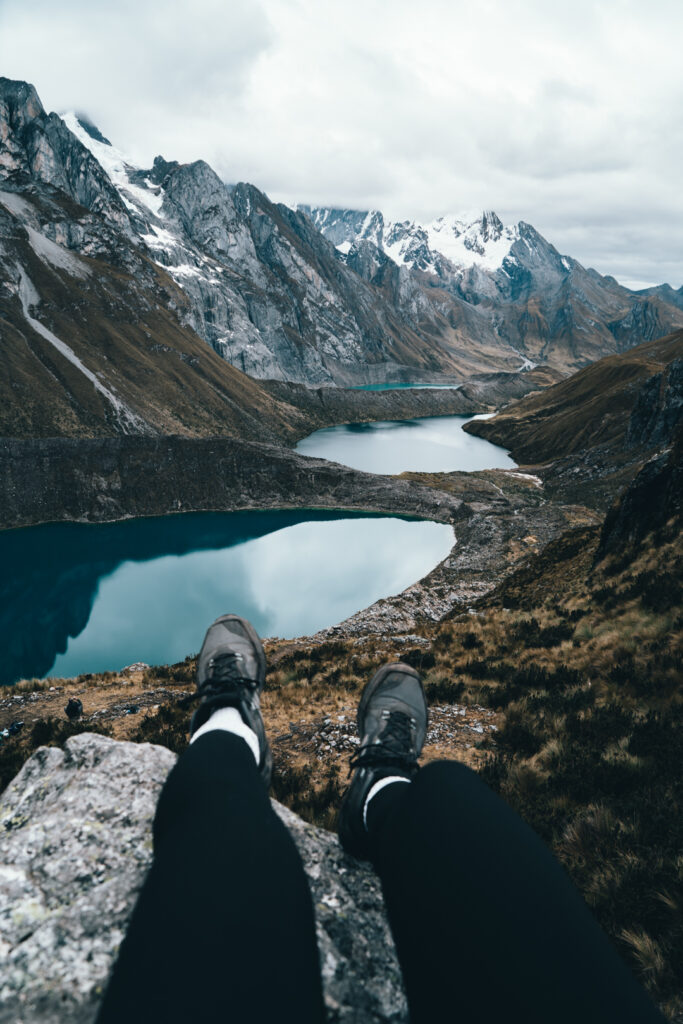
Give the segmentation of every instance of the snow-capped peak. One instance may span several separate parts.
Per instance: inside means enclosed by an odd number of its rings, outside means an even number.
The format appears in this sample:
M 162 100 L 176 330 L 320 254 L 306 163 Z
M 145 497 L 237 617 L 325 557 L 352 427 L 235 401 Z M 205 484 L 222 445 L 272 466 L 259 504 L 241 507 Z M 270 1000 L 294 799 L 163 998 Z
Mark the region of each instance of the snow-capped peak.
M 484 211 L 479 213 L 471 212 L 464 214 L 440 217 L 423 226 L 430 248 L 444 256 L 457 267 L 464 267 L 478 265 L 489 271 L 494 271 L 500 268 L 512 245 L 519 237 L 518 225 L 504 226 L 494 211 Z
M 380 211 L 350 211 L 321 208 L 297 207 L 309 215 L 317 227 L 345 254 L 354 242 L 365 240 L 372 242 L 397 264 L 434 272 L 439 257 L 444 258 L 460 270 L 477 265 L 490 272 L 500 269 L 513 244 L 519 237 L 519 225 L 505 226 L 493 211 L 481 211 L 473 210 L 442 216 L 428 222 L 386 220 Z
M 140 204 L 156 217 L 162 217 L 161 208 L 163 200 L 163 191 L 146 178 L 144 183 L 145 187 L 133 183 L 130 179 L 132 173 L 141 170 L 124 153 L 109 143 L 101 134 L 93 125 L 83 122 L 75 112 L 71 111 L 60 115 L 66 126 L 92 154 L 105 171 L 117 189 L 128 209 L 137 214 Z

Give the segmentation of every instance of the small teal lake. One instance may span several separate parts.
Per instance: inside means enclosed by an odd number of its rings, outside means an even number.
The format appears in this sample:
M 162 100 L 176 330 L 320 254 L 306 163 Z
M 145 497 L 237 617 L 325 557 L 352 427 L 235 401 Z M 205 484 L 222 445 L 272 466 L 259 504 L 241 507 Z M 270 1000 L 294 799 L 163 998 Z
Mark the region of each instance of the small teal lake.
M 377 391 L 411 389 L 423 390 L 427 389 L 447 389 L 456 390 L 460 385 L 456 383 L 452 384 L 428 384 L 408 382 L 395 382 L 391 383 L 369 384 L 355 387 L 354 390 Z
M 466 433 L 461 427 L 476 416 L 440 416 L 407 420 L 342 425 L 317 431 L 298 443 L 296 449 L 300 454 L 322 458 L 365 471 L 381 474 L 394 474 L 406 471 L 438 472 L 443 471 L 470 471 L 498 468 L 515 468 L 516 464 L 505 450 L 482 439 Z
M 231 611 L 250 618 L 262 636 L 290 637 L 312 633 L 337 622 L 382 597 L 397 593 L 426 574 L 447 555 L 455 539 L 451 526 L 396 518 L 304 511 L 187 514 L 98 525 L 59 524 L 0 532 L 0 643 L 3 653 L 0 683 L 7 684 L 24 677 L 71 676 L 85 672 L 117 670 L 137 660 L 155 664 L 179 661 L 199 649 L 207 626 L 220 614 Z

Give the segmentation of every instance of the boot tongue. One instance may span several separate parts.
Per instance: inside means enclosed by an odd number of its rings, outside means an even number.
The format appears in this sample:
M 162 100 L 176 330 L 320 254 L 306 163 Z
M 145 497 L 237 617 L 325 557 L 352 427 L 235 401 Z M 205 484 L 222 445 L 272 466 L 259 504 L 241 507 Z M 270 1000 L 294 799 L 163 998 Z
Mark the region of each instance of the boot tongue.
M 379 737 L 380 743 L 384 746 L 399 753 L 406 753 L 406 747 L 410 747 L 412 738 L 409 718 L 402 712 L 393 711 L 390 714 L 386 724 Z

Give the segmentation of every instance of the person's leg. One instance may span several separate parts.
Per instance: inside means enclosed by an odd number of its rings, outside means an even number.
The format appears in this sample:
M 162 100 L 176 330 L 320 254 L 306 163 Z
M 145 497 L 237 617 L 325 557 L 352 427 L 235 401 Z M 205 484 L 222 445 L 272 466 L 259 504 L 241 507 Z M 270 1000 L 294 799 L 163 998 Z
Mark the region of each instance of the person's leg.
M 306 1024 L 324 1019 L 313 909 L 304 868 L 288 831 L 274 813 L 253 756 L 244 740 L 219 729 L 201 737 L 182 754 L 162 790 L 154 825 L 154 860 L 137 903 L 98 1017 L 99 1024 L 133 1024 L 241 1021 L 253 1023 L 289 1019 Z
M 662 1018 L 627 970 L 559 864 L 532 830 L 470 770 L 458 763 L 438 762 L 418 771 L 417 760 L 426 736 L 427 708 L 419 677 L 411 667 L 398 663 L 381 668 L 365 689 L 358 708 L 358 730 L 362 741 L 351 763 L 356 770 L 339 812 L 339 836 L 346 851 L 372 861 L 380 877 L 406 987 L 412 1024 L 425 1024 L 452 1019 L 474 1024 L 635 1024 L 662 1023 Z
M 231 615 L 222 617 L 209 628 L 198 661 L 198 693 L 204 698 L 191 722 L 192 742 L 169 775 L 159 799 L 154 824 L 154 856 L 125 937 L 97 1019 L 99 1024 L 180 1024 L 228 1021 L 270 1024 L 274 1020 L 294 1020 L 301 1024 L 319 1024 L 325 1019 L 312 900 L 303 866 L 291 836 L 273 810 L 268 796 L 271 756 L 261 716 L 259 696 L 265 681 L 265 656 L 258 636 L 247 621 Z
M 410 785 L 389 785 L 370 800 L 366 811 L 371 857 L 379 875 L 405 981 L 413 1024 L 449 1019 L 476 1022 L 516 1021 L 532 1024 L 660 1024 L 664 1020 L 630 974 L 561 867 L 537 835 L 467 767 L 454 762 L 436 762 L 421 769 Z

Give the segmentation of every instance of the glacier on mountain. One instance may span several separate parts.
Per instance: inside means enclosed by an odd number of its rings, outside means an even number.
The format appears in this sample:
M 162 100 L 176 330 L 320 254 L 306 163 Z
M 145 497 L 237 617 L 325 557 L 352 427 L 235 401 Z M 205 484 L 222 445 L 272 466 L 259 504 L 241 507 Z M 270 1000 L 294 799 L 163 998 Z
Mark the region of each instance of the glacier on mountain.
M 439 273 L 441 258 L 447 260 L 456 271 L 476 267 L 492 272 L 503 269 L 505 259 L 510 259 L 512 246 L 520 239 L 520 225 L 504 225 L 493 211 L 470 211 L 438 217 L 428 222 L 387 220 L 380 210 L 362 211 L 351 211 L 314 207 L 298 204 L 295 208 L 307 214 L 319 230 L 333 241 L 339 252 L 346 256 L 352 246 L 362 240 L 371 242 L 397 264 L 426 272 Z

